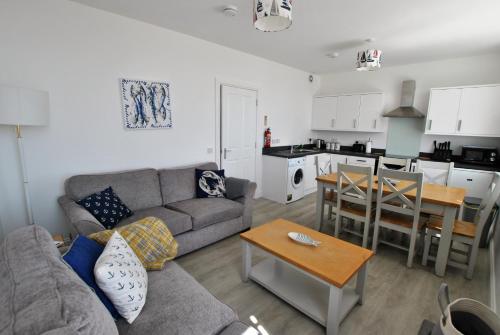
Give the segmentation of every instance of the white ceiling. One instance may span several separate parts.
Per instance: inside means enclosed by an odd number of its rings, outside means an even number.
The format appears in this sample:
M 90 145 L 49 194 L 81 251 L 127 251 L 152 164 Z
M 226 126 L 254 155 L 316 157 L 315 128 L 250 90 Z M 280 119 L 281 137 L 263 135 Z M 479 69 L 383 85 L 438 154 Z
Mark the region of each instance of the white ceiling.
M 293 25 L 289 30 L 275 33 L 265 33 L 254 30 L 252 20 L 253 0 L 72 0 L 77 2 L 180 32 L 223 45 L 313 73 L 320 73 L 349 70 L 354 68 L 357 49 L 371 47 L 383 49 L 383 64 L 388 66 L 459 57 L 483 53 L 500 51 L 500 0 L 313 0 L 293 0 Z M 235 17 L 227 17 L 222 14 L 222 8 L 229 3 L 239 7 L 239 14 Z M 335 59 L 328 58 L 324 55 L 337 50 L 341 55 Z M 368 45 L 362 41 L 369 37 L 375 37 L 376 41 Z

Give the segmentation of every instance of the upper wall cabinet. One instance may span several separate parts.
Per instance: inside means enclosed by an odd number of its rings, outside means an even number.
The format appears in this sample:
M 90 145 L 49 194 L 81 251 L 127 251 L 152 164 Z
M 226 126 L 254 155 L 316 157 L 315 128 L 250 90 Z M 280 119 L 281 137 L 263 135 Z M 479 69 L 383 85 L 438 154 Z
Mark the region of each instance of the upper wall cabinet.
M 383 112 L 383 93 L 367 93 L 365 94 L 350 94 L 334 96 L 327 96 L 315 97 L 313 102 L 312 123 L 312 129 L 315 130 L 356 131 L 363 132 L 384 132 L 386 128 L 386 122 L 382 116 Z
M 431 90 L 428 113 L 427 112 L 426 134 L 475 136 L 496 137 L 500 137 L 500 101 L 500 85 L 483 85 L 483 86 L 448 88 L 439 88 Z

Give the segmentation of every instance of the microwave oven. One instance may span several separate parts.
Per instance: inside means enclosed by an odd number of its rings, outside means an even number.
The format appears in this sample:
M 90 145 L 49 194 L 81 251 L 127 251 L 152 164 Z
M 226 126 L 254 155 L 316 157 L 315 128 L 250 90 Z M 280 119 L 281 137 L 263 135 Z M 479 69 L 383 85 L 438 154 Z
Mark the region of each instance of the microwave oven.
M 497 163 L 498 153 L 496 148 L 492 147 L 467 146 L 463 146 L 462 149 L 461 161 L 466 163 L 470 163 L 489 164 L 493 165 Z

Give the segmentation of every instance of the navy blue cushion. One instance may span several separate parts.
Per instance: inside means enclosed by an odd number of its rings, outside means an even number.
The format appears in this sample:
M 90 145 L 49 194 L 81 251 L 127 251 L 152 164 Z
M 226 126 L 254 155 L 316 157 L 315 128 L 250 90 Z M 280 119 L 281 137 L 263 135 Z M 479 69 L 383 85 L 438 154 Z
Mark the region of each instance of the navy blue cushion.
M 197 198 L 221 198 L 225 197 L 226 193 L 225 180 L 224 170 L 204 170 L 196 169 L 195 172 L 196 192 Z
M 101 192 L 97 192 L 82 199 L 76 202 L 92 214 L 102 225 L 108 229 L 112 229 L 123 219 L 132 215 L 133 213 L 121 200 L 115 193 L 110 186 Z
M 63 257 L 64 261 L 72 267 L 82 280 L 94 290 L 96 294 L 115 319 L 120 318 L 120 314 L 117 311 L 112 303 L 101 289 L 97 285 L 94 275 L 94 267 L 97 260 L 105 248 L 89 238 L 80 235 L 75 239 L 70 248 Z

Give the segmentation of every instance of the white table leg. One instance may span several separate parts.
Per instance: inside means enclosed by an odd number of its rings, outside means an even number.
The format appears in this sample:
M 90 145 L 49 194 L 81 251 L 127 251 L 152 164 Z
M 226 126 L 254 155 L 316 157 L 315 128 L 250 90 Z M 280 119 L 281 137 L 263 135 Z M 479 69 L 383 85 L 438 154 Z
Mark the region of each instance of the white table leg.
M 340 318 L 340 312 L 342 301 L 343 290 L 333 285 L 330 285 L 329 302 L 328 309 L 328 313 L 326 325 L 326 335 L 339 335 L 339 326 L 341 321 Z
M 318 232 L 319 231 L 321 230 L 324 213 L 324 202 L 325 184 L 321 182 L 317 182 L 317 190 L 316 211 L 316 217 L 315 228 Z
M 358 304 L 362 306 L 363 302 L 365 291 L 365 285 L 367 276 L 367 272 L 368 262 L 362 266 L 358 272 L 356 282 L 356 286 L 355 291 L 359 296 Z
M 440 276 L 444 276 L 445 272 L 451 244 L 452 238 L 452 234 L 457 211 L 456 207 L 445 207 L 444 210 L 443 226 L 441 232 L 441 236 L 439 244 L 437 256 L 435 266 L 435 271 L 436 275 Z
M 252 262 L 251 245 L 247 242 L 244 240 L 242 240 L 242 272 L 241 277 L 242 275 L 242 281 L 247 282 L 251 271 Z

